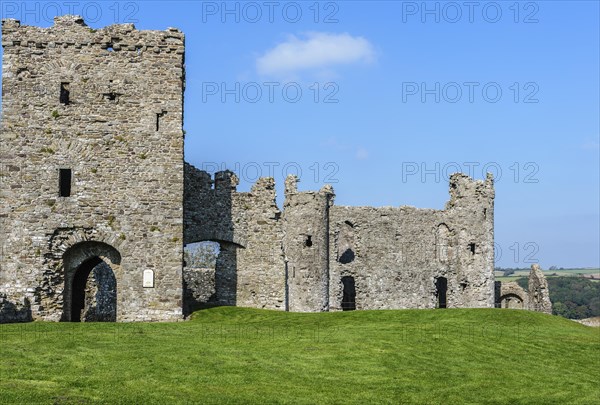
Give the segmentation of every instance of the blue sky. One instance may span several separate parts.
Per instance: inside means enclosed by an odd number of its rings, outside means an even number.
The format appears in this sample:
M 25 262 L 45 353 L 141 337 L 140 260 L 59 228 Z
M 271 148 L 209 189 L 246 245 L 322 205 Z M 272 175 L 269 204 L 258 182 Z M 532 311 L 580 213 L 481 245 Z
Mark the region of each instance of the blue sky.
M 340 205 L 411 206 L 442 209 L 448 197 L 447 174 L 459 170 L 484 178 L 486 169 L 496 174 L 495 234 L 499 267 L 527 266 L 536 261 L 543 267 L 600 266 L 599 59 L 599 3 L 595 1 L 487 2 L 403 2 L 399 1 L 289 2 L 202 2 L 198 1 L 142 2 L 1 2 L 2 18 L 20 18 L 23 24 L 49 26 L 53 14 L 79 13 L 95 28 L 114 23 L 134 22 L 139 30 L 178 27 L 186 33 L 187 87 L 185 97 L 186 160 L 202 169 L 228 168 L 240 172 L 240 190 L 247 191 L 259 175 L 276 177 L 280 203 L 284 176 L 301 172 L 301 189 L 312 190 L 332 182 Z

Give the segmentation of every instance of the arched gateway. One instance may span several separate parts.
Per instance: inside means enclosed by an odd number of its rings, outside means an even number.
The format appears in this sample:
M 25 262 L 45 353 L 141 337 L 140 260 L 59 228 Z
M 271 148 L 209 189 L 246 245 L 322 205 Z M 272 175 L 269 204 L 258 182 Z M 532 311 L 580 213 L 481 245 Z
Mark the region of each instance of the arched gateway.
M 115 248 L 103 242 L 87 241 L 76 244 L 69 249 L 63 254 L 64 281 L 63 321 L 79 322 L 84 321 L 117 321 L 117 276 L 120 271 L 121 255 Z

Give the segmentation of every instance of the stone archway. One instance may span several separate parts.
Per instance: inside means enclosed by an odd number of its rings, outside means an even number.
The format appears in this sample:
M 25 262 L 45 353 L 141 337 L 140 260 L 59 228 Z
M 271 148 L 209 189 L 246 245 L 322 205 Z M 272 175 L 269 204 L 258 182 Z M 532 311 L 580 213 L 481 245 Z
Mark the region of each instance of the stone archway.
M 523 298 L 518 295 L 513 293 L 509 293 L 504 295 L 500 297 L 500 308 L 519 309 L 524 309 L 524 302 Z
M 67 250 L 63 256 L 64 279 L 63 310 L 62 320 L 75 322 L 84 321 L 117 321 L 117 276 L 120 272 L 121 257 L 118 251 L 110 245 L 100 242 L 88 241 L 76 244 Z

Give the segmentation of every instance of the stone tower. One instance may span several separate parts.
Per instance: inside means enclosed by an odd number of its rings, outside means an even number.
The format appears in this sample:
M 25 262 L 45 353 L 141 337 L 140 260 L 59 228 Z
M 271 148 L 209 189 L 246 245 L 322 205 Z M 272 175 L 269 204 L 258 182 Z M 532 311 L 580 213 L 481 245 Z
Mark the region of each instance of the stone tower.
M 445 210 L 454 230 L 456 247 L 453 253 L 453 282 L 449 279 L 449 289 L 451 284 L 457 296 L 456 304 L 460 306 L 487 307 L 494 306 L 494 212 L 494 203 L 495 193 L 492 175 L 488 173 L 485 181 L 474 181 L 464 174 L 453 174 L 450 179 L 450 199 L 446 205 Z
M 300 312 L 316 312 L 329 310 L 329 209 L 333 202 L 333 190 L 328 186 L 317 192 L 297 192 L 297 177 L 291 176 L 286 179 L 283 221 L 284 236 L 283 245 L 286 258 L 286 282 L 288 306 L 289 311 Z
M 26 307 L 33 319 L 56 320 L 115 319 L 121 321 L 148 320 L 174 320 L 181 317 L 183 228 L 183 139 L 184 35 L 177 29 L 162 31 L 138 31 L 132 24 L 116 25 L 97 30 L 89 28 L 79 16 L 57 17 L 50 28 L 23 26 L 16 20 L 2 20 L 3 72 L 2 91 L 0 229 L 1 240 L 0 289 L 7 300 Z M 85 317 L 96 310 L 96 318 Z

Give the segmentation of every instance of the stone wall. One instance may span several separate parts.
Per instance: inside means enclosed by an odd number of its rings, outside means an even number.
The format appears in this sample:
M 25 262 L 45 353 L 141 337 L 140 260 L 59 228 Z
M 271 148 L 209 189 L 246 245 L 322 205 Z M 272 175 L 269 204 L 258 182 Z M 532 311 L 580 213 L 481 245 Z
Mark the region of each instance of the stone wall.
M 27 298 L 18 298 L 12 301 L 6 294 L 0 293 L 0 324 L 4 323 L 27 322 L 32 321 L 32 316 L 30 303 Z
M 492 178 L 476 181 L 460 173 L 450 178 L 450 198 L 444 210 L 418 209 L 411 207 L 356 207 L 334 206 L 334 191 L 328 185 L 317 192 L 297 191 L 297 178 L 291 177 L 286 180 L 284 209 L 282 214 L 276 206 L 273 179 L 260 179 L 248 194 L 236 192 L 237 179 L 232 172 L 220 172 L 215 175 L 215 188 L 208 174 L 186 165 L 186 244 L 211 239 L 221 243 L 221 256 L 217 261 L 215 280 L 216 301 L 221 304 L 306 312 L 349 309 L 434 308 L 441 305 L 445 307 L 494 307 L 493 207 L 494 193 Z
M 549 297 L 549 293 L 547 281 L 538 264 L 533 264 L 531 268 L 528 281 L 529 309 L 534 311 L 543 312 L 548 314 L 552 314 L 552 305 Z
M 497 286 L 496 297 L 496 307 L 500 308 L 515 309 L 529 309 L 529 295 L 517 282 L 496 282 Z
M 163 31 L 137 31 L 132 24 L 116 25 L 97 30 L 87 27 L 79 16 L 56 17 L 53 28 L 22 27 L 16 20 L 2 20 L 3 72 L 1 142 L 0 236 L 0 321 L 36 319 L 53 320 L 173 320 L 206 305 L 228 305 L 308 312 L 331 310 L 456 307 L 493 307 L 495 300 L 493 240 L 493 179 L 474 180 L 460 173 L 450 176 L 450 199 L 443 210 L 396 207 L 358 207 L 334 206 L 334 190 L 328 185 L 317 191 L 298 191 L 296 177 L 286 179 L 283 212 L 277 205 L 273 178 L 260 178 L 248 193 L 237 192 L 238 178 L 229 170 L 211 175 L 183 162 L 184 35 L 174 28 Z M 212 240 L 221 244 L 215 270 L 186 268 L 183 276 L 183 244 Z M 528 301 L 538 310 L 548 312 L 547 288 L 542 273 L 532 272 Z
M 443 278 L 446 286 L 446 307 L 494 307 L 493 206 L 494 193 L 491 177 L 484 181 L 473 181 L 464 175 L 456 174 L 450 178 L 450 200 L 444 210 L 420 209 L 409 207 L 358 207 L 332 206 L 330 220 L 330 310 L 342 310 L 344 284 L 341 279 L 353 280 L 357 309 L 433 308 L 439 306 L 438 280 Z
M 528 290 L 523 289 L 517 282 L 496 282 L 496 289 L 495 293 L 496 307 L 500 308 L 523 309 L 552 314 L 552 305 L 549 297 L 549 293 L 547 281 L 539 265 L 535 264 L 531 266 L 528 282 Z
M 79 268 L 65 268 L 62 256 L 77 249 L 78 263 L 114 250 L 122 260 L 114 268 L 118 296 L 117 319 L 121 321 L 148 320 L 175 320 L 181 317 L 183 226 L 183 143 L 184 35 L 172 27 L 165 31 L 138 31 L 132 24 L 116 25 L 96 30 L 89 27 L 77 16 L 58 17 L 51 28 L 23 26 L 16 20 L 2 20 L 3 71 L 0 158 L 2 169 L 0 203 L 0 233 L 3 237 L 0 264 L 0 291 L 30 300 L 33 319 L 57 320 L 65 318 L 71 304 L 68 280 Z M 142 288 L 143 270 L 154 271 L 154 287 Z
M 283 249 L 285 254 L 288 296 L 288 310 L 296 312 L 311 312 L 328 311 L 330 306 L 329 297 L 329 230 L 330 208 L 333 204 L 333 190 L 329 187 L 325 187 L 318 192 L 297 192 L 297 178 L 293 177 L 286 178 L 283 222 L 284 230 Z
M 207 268 L 197 268 L 183 267 L 183 314 L 186 316 L 197 310 L 217 305 L 215 293 L 215 269 Z
M 248 193 L 239 193 L 236 189 L 238 180 L 234 173 L 227 171 L 216 173 L 214 181 L 209 174 L 185 164 L 185 182 L 184 215 L 185 219 L 184 240 L 186 244 L 204 241 L 219 241 L 220 249 L 215 276 L 215 299 L 217 304 L 274 309 L 285 309 L 285 269 L 282 247 L 283 230 L 281 220 L 281 213 L 275 202 L 275 193 L 274 180 L 270 178 L 260 178 Z

